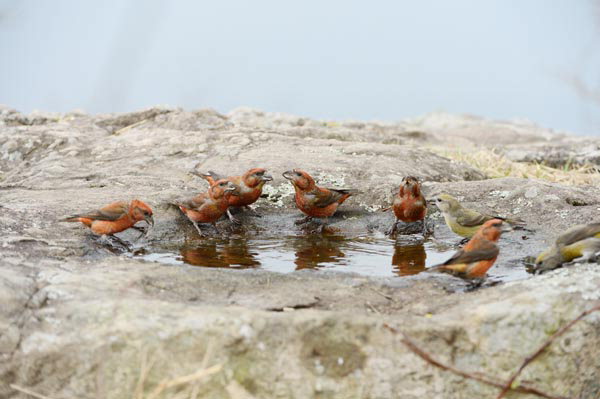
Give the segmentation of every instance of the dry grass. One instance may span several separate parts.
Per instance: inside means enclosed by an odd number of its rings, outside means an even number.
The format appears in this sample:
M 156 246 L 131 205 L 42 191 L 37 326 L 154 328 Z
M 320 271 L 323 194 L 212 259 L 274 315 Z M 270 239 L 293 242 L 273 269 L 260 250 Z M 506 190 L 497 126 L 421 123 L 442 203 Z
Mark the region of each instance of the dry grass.
M 207 346 L 206 351 L 197 371 L 190 374 L 178 376 L 174 378 L 165 378 L 146 394 L 149 388 L 148 378 L 151 370 L 156 363 L 160 361 L 157 353 L 150 357 L 147 350 L 141 350 L 141 356 L 140 373 L 132 397 L 135 399 L 156 399 L 166 397 L 172 398 L 179 397 L 187 399 L 197 399 L 200 385 L 207 380 L 207 377 L 217 374 L 222 370 L 223 364 L 216 364 L 209 367 L 208 365 L 213 355 L 215 345 L 214 341 L 210 341 Z M 166 392 L 171 388 L 177 388 L 179 391 L 176 396 L 171 392 Z
M 535 162 L 515 162 L 508 159 L 495 150 L 484 148 L 476 148 L 464 149 L 441 147 L 431 147 L 430 150 L 437 154 L 453 160 L 459 161 L 470 165 L 482 171 L 490 178 L 512 177 L 527 178 L 533 178 L 570 185 L 580 186 L 585 185 L 592 185 L 600 183 L 600 173 L 595 165 L 576 165 L 568 162 L 565 166 L 560 169 L 554 168 Z

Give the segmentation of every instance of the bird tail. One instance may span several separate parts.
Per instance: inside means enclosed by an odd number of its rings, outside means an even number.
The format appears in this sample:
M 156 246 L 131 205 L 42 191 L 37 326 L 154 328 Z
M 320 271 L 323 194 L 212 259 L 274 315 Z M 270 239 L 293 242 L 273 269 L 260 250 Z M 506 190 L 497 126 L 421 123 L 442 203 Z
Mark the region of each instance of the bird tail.
M 66 217 L 66 218 L 59 219 L 59 222 L 79 222 L 80 216 L 75 215 L 75 216 Z
M 445 264 L 441 263 L 443 264 L 439 264 L 429 267 L 428 267 L 423 271 L 428 272 L 437 272 L 435 273 L 443 272 L 447 273 L 450 272 L 447 268 Z
M 523 226 L 527 223 L 525 221 L 519 218 L 512 218 L 497 216 L 495 216 L 493 217 L 501 220 L 511 225 L 512 226 Z
M 524 220 L 517 218 L 507 218 L 503 220 L 510 225 L 513 229 L 514 230 L 523 230 L 529 232 L 535 232 L 535 230 L 530 228 L 526 226 L 526 222 Z
M 332 191 L 335 191 L 349 196 L 358 194 L 362 193 L 359 190 L 355 189 L 332 189 Z
M 519 218 L 509 218 L 505 217 L 495 216 L 494 218 L 500 219 L 508 224 L 515 230 L 523 230 L 531 232 L 535 231 L 531 229 L 526 227 L 526 222 L 523 220 Z
M 179 210 L 180 210 L 185 213 L 186 208 L 187 209 L 182 203 L 174 202 L 168 202 L 168 207 L 173 207 Z
M 338 204 L 341 204 L 347 199 L 351 196 L 356 194 L 359 193 L 359 190 L 351 189 L 332 189 L 332 191 L 334 191 L 342 195 L 340 199 L 338 200 Z
M 425 269 L 425 272 L 429 272 L 442 273 L 450 274 L 455 276 L 464 277 L 466 272 L 466 268 L 465 265 L 453 265 L 443 264 L 439 264 Z
M 213 171 L 209 171 L 205 173 L 200 172 L 194 171 L 189 172 L 194 175 L 202 178 L 207 181 L 210 185 L 214 184 L 216 181 L 220 179 L 220 176 L 214 172 Z

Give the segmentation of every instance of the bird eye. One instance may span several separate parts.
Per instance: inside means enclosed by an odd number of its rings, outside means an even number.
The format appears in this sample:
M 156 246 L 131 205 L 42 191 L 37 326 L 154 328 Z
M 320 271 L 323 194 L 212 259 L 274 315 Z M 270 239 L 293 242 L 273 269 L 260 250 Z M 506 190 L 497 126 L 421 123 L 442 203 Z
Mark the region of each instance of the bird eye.
M 437 202 L 441 202 L 443 201 L 439 198 L 437 198 L 436 200 Z

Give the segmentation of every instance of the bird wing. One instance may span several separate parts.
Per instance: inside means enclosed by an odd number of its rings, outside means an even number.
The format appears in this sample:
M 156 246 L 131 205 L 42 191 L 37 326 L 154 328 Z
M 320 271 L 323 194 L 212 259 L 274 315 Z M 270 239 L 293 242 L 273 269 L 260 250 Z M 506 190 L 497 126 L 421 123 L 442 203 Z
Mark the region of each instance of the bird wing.
M 486 260 L 490 260 L 498 256 L 499 252 L 499 248 L 492 242 L 488 240 L 483 240 L 476 250 L 468 251 L 460 250 L 453 255 L 450 259 L 443 263 L 443 265 L 460 264 L 466 264 L 473 263 L 479 261 Z
M 565 245 L 569 245 L 581 240 L 594 236 L 600 232 L 600 223 L 592 223 L 587 225 L 579 225 L 569 229 L 562 235 L 557 238 L 556 243 L 557 246 Z
M 345 196 L 352 193 L 356 190 L 342 189 L 331 189 L 318 187 L 309 193 L 315 197 L 312 204 L 317 207 L 322 208 L 326 207 L 336 202 L 338 202 Z
M 569 260 L 577 258 L 583 256 L 587 254 L 597 254 L 600 250 L 600 238 L 591 237 L 576 242 L 565 247 L 560 250 L 565 260 Z
M 183 201 L 178 205 L 182 205 L 185 207 L 189 209 L 196 209 L 201 207 L 206 201 L 210 199 L 208 193 L 201 193 L 188 200 L 184 201 Z
M 113 221 L 117 220 L 127 213 L 129 207 L 129 203 L 124 201 L 120 201 L 118 202 L 112 203 L 102 208 L 81 214 L 76 215 L 72 217 L 74 217 L 90 219 L 94 220 Z
M 468 209 L 462 209 L 460 213 L 456 218 L 456 222 L 461 225 L 467 227 L 473 227 L 481 225 L 487 221 L 493 219 L 491 216 L 482 214 L 476 211 Z

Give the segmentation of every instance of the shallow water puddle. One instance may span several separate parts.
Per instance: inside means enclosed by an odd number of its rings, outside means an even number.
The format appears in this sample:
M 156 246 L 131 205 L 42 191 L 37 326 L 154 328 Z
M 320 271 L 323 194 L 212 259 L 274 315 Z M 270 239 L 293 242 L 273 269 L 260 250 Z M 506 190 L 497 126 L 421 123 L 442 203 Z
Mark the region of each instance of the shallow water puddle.
M 139 255 L 146 260 L 175 265 L 186 264 L 203 267 L 238 268 L 255 268 L 284 273 L 305 269 L 321 269 L 350 272 L 371 276 L 404 276 L 417 274 L 429 267 L 443 262 L 455 252 L 454 248 L 431 239 L 416 241 L 395 241 L 383 236 L 370 236 L 349 237 L 342 235 L 294 235 L 282 237 L 254 238 L 238 235 L 227 238 L 207 238 L 188 241 L 175 253 L 162 251 L 158 249 L 154 252 Z

